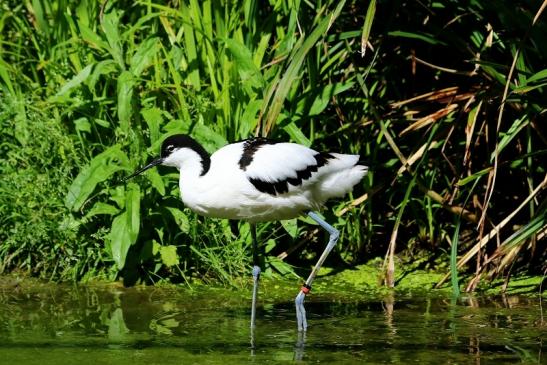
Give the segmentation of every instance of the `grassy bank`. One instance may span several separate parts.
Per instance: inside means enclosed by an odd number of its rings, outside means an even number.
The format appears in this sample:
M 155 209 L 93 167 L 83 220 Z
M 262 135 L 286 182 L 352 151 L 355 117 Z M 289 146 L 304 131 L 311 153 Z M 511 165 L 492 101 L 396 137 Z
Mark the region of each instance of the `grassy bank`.
M 3 1 L 0 19 L 0 133 L 2 137 L 0 168 L 0 259 L 2 271 L 20 270 L 54 280 L 80 280 L 93 277 L 122 278 L 126 283 L 205 280 L 226 283 L 249 273 L 250 239 L 248 224 L 201 218 L 180 204 L 176 173 L 161 168 L 125 185 L 119 180 L 157 154 L 161 140 L 172 133 L 190 133 L 211 152 L 228 142 L 259 135 L 311 145 L 316 149 L 362 154 L 371 164 L 371 172 L 349 198 L 330 202 L 322 214 L 343 233 L 329 266 L 346 267 L 383 257 L 384 284 L 392 287 L 401 268 L 397 256 L 430 258 L 434 262 L 444 262 L 446 275 L 438 283 L 452 282 L 452 288 L 474 289 L 482 278 L 507 278 L 516 271 L 545 272 L 547 219 L 545 158 L 547 141 L 542 125 L 546 103 L 547 55 L 542 43 L 547 30 L 541 1 L 487 2 L 453 0 L 444 2 L 382 1 L 242 1 L 236 4 L 219 0 L 162 2 L 148 1 L 23 1 Z M 304 219 L 260 226 L 269 273 L 296 274 L 306 271 L 322 249 L 326 236 Z M 463 283 L 455 273 L 468 275 Z

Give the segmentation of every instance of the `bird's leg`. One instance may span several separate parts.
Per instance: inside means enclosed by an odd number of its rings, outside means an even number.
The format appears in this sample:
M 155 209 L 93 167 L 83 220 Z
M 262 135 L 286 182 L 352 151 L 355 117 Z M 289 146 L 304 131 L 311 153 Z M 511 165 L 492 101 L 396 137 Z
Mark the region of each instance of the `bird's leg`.
M 329 241 L 326 247 L 312 271 L 302 287 L 295 300 L 296 308 L 298 331 L 306 331 L 307 327 L 306 312 L 304 306 L 305 295 L 309 293 L 313 281 L 327 257 L 337 243 L 339 236 L 339 231 L 320 218 L 318 214 L 312 211 L 307 214 L 311 218 L 326 230 L 329 232 Z
M 251 309 L 251 328 L 253 331 L 255 327 L 256 311 L 256 304 L 258 293 L 258 287 L 261 270 L 260 268 L 258 254 L 258 246 L 257 242 L 256 225 L 251 223 L 251 230 L 253 250 L 253 268 L 252 272 L 253 278 L 252 308 Z

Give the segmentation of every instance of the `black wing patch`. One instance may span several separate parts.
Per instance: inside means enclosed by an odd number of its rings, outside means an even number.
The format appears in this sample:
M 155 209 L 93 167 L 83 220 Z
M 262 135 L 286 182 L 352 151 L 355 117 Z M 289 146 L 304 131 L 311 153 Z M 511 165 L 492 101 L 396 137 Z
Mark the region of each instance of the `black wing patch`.
M 239 161 L 239 166 L 241 170 L 245 171 L 246 169 L 252 162 L 255 154 L 261 146 L 269 144 L 276 144 L 277 142 L 269 139 L 260 137 L 249 139 L 244 141 L 243 150 L 242 156 Z
M 302 182 L 310 178 L 313 172 L 316 172 L 321 167 L 328 163 L 329 160 L 334 158 L 334 156 L 326 152 L 322 152 L 315 155 L 316 164 L 307 166 L 306 168 L 296 171 L 296 177 L 290 177 L 285 179 L 272 182 L 265 181 L 258 178 L 249 178 L 249 180 L 257 190 L 274 196 L 280 194 L 287 193 L 289 190 L 289 184 L 293 186 L 298 186 L 302 184 Z M 241 160 L 240 165 L 241 167 Z

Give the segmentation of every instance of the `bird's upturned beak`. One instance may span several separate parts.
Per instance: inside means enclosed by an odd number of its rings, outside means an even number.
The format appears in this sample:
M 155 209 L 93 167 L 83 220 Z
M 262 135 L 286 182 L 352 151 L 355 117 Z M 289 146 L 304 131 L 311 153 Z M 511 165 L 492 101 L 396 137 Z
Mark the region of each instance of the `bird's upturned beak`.
M 124 182 L 140 174 L 149 169 L 162 163 L 164 160 L 163 158 L 159 158 L 154 160 L 145 166 L 139 169 L 132 174 L 127 177 L 123 179 L 123 183 Z

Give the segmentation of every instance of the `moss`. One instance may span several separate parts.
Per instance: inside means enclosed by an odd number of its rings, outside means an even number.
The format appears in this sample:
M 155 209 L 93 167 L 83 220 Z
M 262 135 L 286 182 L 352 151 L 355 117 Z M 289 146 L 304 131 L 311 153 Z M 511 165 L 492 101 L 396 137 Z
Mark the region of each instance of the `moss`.
M 321 270 L 321 279 L 316 286 L 318 288 L 328 287 L 330 291 L 337 287 L 346 288 L 350 288 L 355 291 L 364 292 L 383 292 L 389 290 L 382 283 L 383 273 L 381 260 L 372 260 L 366 264 L 357 266 L 353 269 L 349 269 L 336 273 L 332 270 Z M 404 292 L 411 291 L 426 291 L 431 290 L 434 286 L 442 277 L 442 273 L 425 270 L 411 268 L 402 272 L 396 272 L 396 281 L 395 290 Z
M 428 293 L 451 294 L 451 288 L 447 281 L 440 289 L 435 289 L 435 285 L 447 274 L 445 270 L 422 269 L 423 265 L 418 261 L 396 266 L 396 275 L 395 289 L 386 288 L 383 284 L 382 258 L 378 258 L 349 269 L 339 270 L 330 267 L 322 268 L 313 286 L 314 294 L 334 296 L 344 296 L 344 293 L 353 293 L 372 296 L 395 292 L 403 294 L 423 294 Z M 540 285 L 543 279 L 541 276 L 530 276 L 523 275 L 512 277 L 504 294 L 522 294 L 538 295 L 540 291 Z M 498 295 L 503 294 L 503 279 L 491 281 L 481 280 L 477 293 L 488 295 Z M 272 280 L 273 285 L 285 288 L 288 284 L 276 280 Z M 462 292 L 468 279 L 461 277 L 460 282 Z M 541 294 L 547 298 L 547 291 L 543 290 Z
M 513 294 L 526 294 L 535 295 L 540 294 L 540 290 L 543 297 L 547 297 L 544 284 L 543 290 L 541 290 L 541 283 L 544 277 L 539 276 L 535 276 L 519 275 L 521 276 L 512 277 L 509 282 L 504 293 L 503 290 L 504 279 L 499 279 L 495 280 L 490 283 L 486 282 L 478 289 L 485 294 L 490 295 Z

